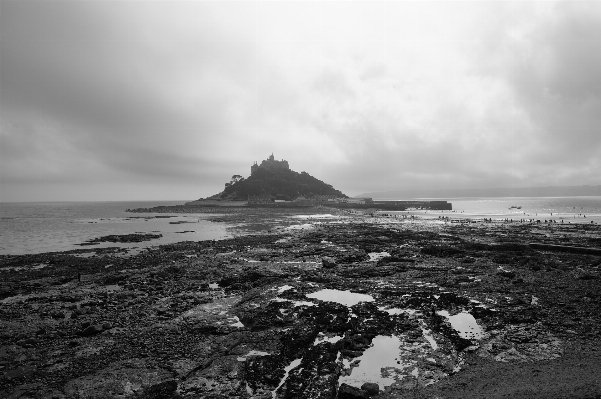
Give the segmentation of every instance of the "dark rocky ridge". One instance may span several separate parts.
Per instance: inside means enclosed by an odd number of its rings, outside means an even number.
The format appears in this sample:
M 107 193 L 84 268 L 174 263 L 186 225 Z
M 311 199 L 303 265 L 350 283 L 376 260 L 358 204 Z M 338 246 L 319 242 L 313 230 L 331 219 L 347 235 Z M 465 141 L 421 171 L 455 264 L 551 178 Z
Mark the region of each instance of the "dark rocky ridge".
M 120 243 L 132 243 L 148 241 L 155 239 L 161 238 L 163 234 L 141 233 L 133 233 L 135 234 L 116 235 L 112 235 L 104 236 L 92 239 L 78 245 L 84 246 L 89 245 L 95 245 L 103 242 Z
M 189 242 L 167 245 L 129 257 L 120 249 L 95 250 L 96 257 L 81 257 L 89 250 L 0 257 L 1 298 L 0 311 L 0 397 L 63 398 L 197 398 L 269 398 L 278 384 L 277 398 L 335 398 L 339 380 L 349 371 L 344 362 L 353 362 L 365 352 L 377 336 L 395 334 L 417 350 L 405 355 L 419 368 L 418 379 L 408 376 L 392 388 L 379 387 L 377 398 L 448 398 L 469 397 L 588 398 L 601 396 L 601 345 L 600 257 L 592 254 L 570 253 L 534 249 L 527 244 L 532 242 L 599 249 L 600 226 L 502 223 L 441 224 L 390 221 L 362 217 L 350 222 L 319 224 L 314 229 L 247 236 L 218 241 Z M 489 335 L 480 341 L 462 338 L 436 310 L 469 311 Z M 373 295 L 375 301 L 349 306 L 309 298 L 305 296 L 324 287 Z M 360 389 L 344 388 L 340 396 L 376 394 L 373 383 Z M 440 349 L 431 352 L 421 328 L 429 328 Z M 250 215 L 244 212 L 219 216 L 219 222 L 240 221 Z M 386 313 L 389 308 L 415 309 L 421 316 Z M 302 359 L 283 382 L 284 369 L 296 359 Z M 383 252 L 391 255 L 375 262 L 367 254 Z M 341 336 L 335 343 L 318 338 Z

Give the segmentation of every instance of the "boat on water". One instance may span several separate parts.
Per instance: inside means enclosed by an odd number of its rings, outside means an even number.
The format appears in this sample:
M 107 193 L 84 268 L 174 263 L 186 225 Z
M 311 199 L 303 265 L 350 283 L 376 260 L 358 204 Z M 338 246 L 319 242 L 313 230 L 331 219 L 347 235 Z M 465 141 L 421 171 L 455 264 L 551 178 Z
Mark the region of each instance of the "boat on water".
M 513 206 L 509 207 L 509 209 L 522 209 L 522 207 L 520 206 L 511 205 Z

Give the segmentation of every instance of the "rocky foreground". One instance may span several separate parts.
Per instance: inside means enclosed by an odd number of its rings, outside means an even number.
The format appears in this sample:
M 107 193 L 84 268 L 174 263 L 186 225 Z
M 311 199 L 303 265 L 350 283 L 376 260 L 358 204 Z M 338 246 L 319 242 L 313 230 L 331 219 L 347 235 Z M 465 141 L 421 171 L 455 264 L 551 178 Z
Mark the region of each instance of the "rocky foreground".
M 312 221 L 312 228 L 272 230 L 268 233 L 219 241 L 185 242 L 130 255 L 116 249 L 92 249 L 35 255 L 0 256 L 0 373 L 0 398 L 475 398 L 590 398 L 601 397 L 601 299 L 600 278 L 601 256 L 593 253 L 573 253 L 556 250 L 567 246 L 601 249 L 600 226 L 485 222 L 465 223 L 364 218 Z M 533 248 L 529 243 L 563 245 Z M 467 330 L 456 323 L 460 315 Z

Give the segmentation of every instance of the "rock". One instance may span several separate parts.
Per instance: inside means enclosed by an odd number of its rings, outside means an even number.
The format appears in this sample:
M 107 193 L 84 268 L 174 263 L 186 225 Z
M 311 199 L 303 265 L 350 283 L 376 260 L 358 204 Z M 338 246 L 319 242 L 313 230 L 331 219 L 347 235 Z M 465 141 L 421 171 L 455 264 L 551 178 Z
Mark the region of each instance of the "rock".
M 85 336 L 83 337 L 94 335 L 102 332 L 103 330 L 103 326 L 99 324 L 95 325 L 93 325 L 89 326 L 80 332 L 79 333 L 80 336 Z
M 5 396 L 6 399 L 23 399 L 35 397 L 45 398 L 49 399 L 53 397 L 47 395 L 43 396 L 45 394 L 44 389 L 44 385 L 40 383 L 27 383 L 15 387 L 10 396 Z M 4 390 L 3 394 L 7 393 Z
M 594 280 L 598 279 L 598 276 L 592 273 L 589 273 L 585 272 L 580 274 L 579 274 L 577 278 L 581 280 Z
M 143 390 L 143 397 L 147 399 L 156 399 L 171 398 L 175 393 L 177 389 L 177 382 L 174 380 L 168 380 L 163 382 L 149 386 Z
M 516 275 L 516 273 L 514 271 L 502 270 L 498 272 L 499 275 L 510 279 L 514 278 Z
M 169 312 L 169 308 L 165 306 L 164 306 L 157 308 L 157 314 L 162 315 L 164 315 Z
M 361 389 L 365 391 L 371 396 L 377 395 L 379 392 L 379 386 L 377 383 L 367 382 L 361 386 Z
M 339 386 L 338 397 L 340 399 L 348 399 L 365 398 L 369 398 L 368 394 L 365 390 L 354 387 L 344 383 Z
M 55 319 L 61 319 L 65 318 L 65 314 L 63 312 L 57 311 L 52 311 L 51 313 L 50 311 L 50 316 Z
M 102 329 L 105 330 L 109 330 L 113 328 L 112 324 L 107 322 L 108 323 L 103 323 L 102 325 Z
M 70 381 L 63 388 L 67 397 L 72 398 L 88 399 L 137 397 L 138 398 L 170 398 L 174 396 L 174 383 L 172 374 L 166 370 L 155 366 L 150 362 L 140 359 L 129 359 L 112 363 L 105 368 L 94 373 L 86 375 Z
M 329 257 L 325 257 L 323 258 L 322 259 L 322 266 L 325 268 L 334 268 L 337 266 L 336 261 L 334 258 Z
M 29 347 L 35 345 L 39 343 L 39 340 L 38 340 L 34 338 L 27 338 L 17 342 L 18 345 L 25 347 Z
M 395 264 L 408 263 L 415 263 L 416 261 L 415 259 L 403 257 L 391 256 L 387 256 L 382 258 L 376 263 L 379 265 Z
M 10 370 L 5 373 L 5 378 L 10 380 L 11 379 L 30 376 L 31 375 L 36 372 L 36 367 L 32 365 L 26 365 L 24 366 L 20 366 L 14 369 Z

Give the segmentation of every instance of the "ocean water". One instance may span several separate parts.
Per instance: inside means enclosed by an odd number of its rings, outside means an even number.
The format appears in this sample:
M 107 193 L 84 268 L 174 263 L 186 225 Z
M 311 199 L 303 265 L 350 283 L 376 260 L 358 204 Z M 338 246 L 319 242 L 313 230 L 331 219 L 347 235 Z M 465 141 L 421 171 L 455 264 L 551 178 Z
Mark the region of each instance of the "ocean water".
M 119 247 L 135 249 L 184 241 L 194 241 L 229 238 L 241 232 L 223 223 L 213 223 L 206 219 L 214 214 L 177 214 L 129 213 L 124 211 L 129 208 L 146 208 L 163 205 L 182 205 L 185 201 L 150 201 L 146 202 L 57 202 L 35 203 L 0 203 L 0 254 L 17 255 L 90 248 Z M 421 218 L 437 218 L 442 215 L 454 218 L 533 219 L 564 221 L 571 223 L 601 223 L 601 196 L 591 197 L 564 197 L 542 198 L 537 197 L 495 198 L 448 198 L 453 205 L 453 211 L 422 211 L 398 212 L 417 215 Z M 92 246 L 82 246 L 76 245 L 91 239 L 107 235 L 120 235 L 133 233 L 149 233 L 162 234 L 163 238 L 137 243 L 103 243 Z M 153 218 L 153 216 L 174 216 L 170 218 Z M 521 209 L 511 208 L 521 206 Z
M 522 219 L 551 220 L 567 223 L 601 223 L 601 196 L 579 196 L 577 197 L 510 197 L 488 198 L 447 198 L 448 202 L 452 203 L 453 211 L 420 211 L 404 212 L 425 217 L 449 216 L 453 218 L 490 218 L 498 220 L 509 219 L 517 220 Z
M 206 220 L 208 215 L 198 214 L 179 214 L 127 213 L 126 209 L 167 205 L 182 205 L 185 201 L 155 202 L 51 202 L 29 203 L 0 203 L 0 254 L 18 255 L 78 249 L 90 249 L 110 247 L 138 248 L 184 241 L 193 241 L 228 238 L 232 236 L 223 223 L 214 223 Z M 88 240 L 107 235 L 121 235 L 134 233 L 146 233 L 163 234 L 162 238 L 136 243 L 102 243 L 91 246 L 82 246 L 76 245 Z M 153 218 L 153 216 L 175 216 L 170 218 Z M 185 222 L 176 224 L 172 222 Z

